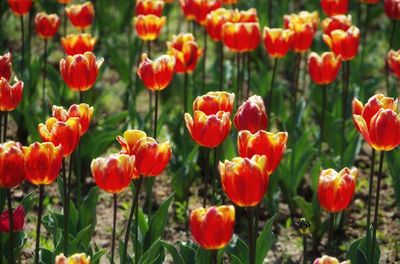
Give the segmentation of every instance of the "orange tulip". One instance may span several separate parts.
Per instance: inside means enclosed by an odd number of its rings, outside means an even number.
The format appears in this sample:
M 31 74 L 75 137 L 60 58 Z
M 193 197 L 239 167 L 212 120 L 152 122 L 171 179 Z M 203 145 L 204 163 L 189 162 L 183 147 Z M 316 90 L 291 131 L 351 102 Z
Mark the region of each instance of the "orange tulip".
M 62 122 L 66 122 L 71 118 L 77 118 L 79 119 L 80 129 L 80 136 L 81 136 L 86 133 L 90 126 L 90 124 L 92 117 L 94 109 L 87 104 L 83 103 L 78 105 L 76 104 L 71 105 L 68 111 L 67 111 L 62 107 L 53 106 L 52 112 L 52 116 L 56 118 L 57 120 Z
M 39 12 L 35 17 L 35 21 L 34 19 L 37 34 L 43 39 L 47 39 L 51 38 L 56 34 L 61 23 L 61 21 L 57 14 L 47 14 L 43 12 Z
M 353 101 L 353 120 L 356 128 L 361 134 L 370 146 L 379 151 L 390 151 L 400 145 L 400 116 L 398 110 L 398 99 L 395 100 L 389 97 L 384 97 L 381 93 L 370 98 L 367 104 L 363 105 L 359 100 L 355 99 Z
M 232 206 L 214 206 L 207 208 L 197 208 L 191 212 L 189 221 L 190 227 L 191 232 L 194 239 L 202 248 L 209 250 L 216 250 L 220 249 L 224 247 L 229 243 L 232 238 L 234 229 L 235 219 L 235 208 Z
M 68 6 L 65 10 L 67 15 L 73 26 L 79 29 L 85 29 L 90 26 L 93 22 L 95 11 L 93 4 L 88 1 L 82 4 L 77 4 Z
M 13 85 L 11 86 L 7 80 L 1 76 L 0 81 L 0 112 L 8 111 L 9 112 L 14 110 L 18 105 L 22 99 L 23 90 L 24 84 L 22 81 L 18 81 Z
M 154 40 L 159 36 L 162 28 L 165 25 L 166 21 L 166 17 L 158 17 L 154 15 L 140 15 L 134 18 L 134 24 L 137 35 L 138 34 L 139 38 L 145 41 L 149 41 Z
M 159 91 L 165 89 L 169 85 L 172 80 L 174 72 L 175 64 L 175 57 L 169 55 L 165 55 L 161 56 L 154 61 L 150 60 L 147 56 L 147 54 L 142 54 L 142 60 L 138 68 L 137 73 L 139 77 L 143 82 L 146 88 L 152 91 Z
M 56 118 L 52 117 L 47 120 L 45 124 L 42 123 L 38 125 L 38 130 L 42 141 L 46 142 L 50 142 L 57 146 L 62 146 L 63 157 L 69 157 L 76 148 L 79 142 L 80 136 L 80 129 L 79 118 L 69 118 L 66 122 L 60 121 L 59 122 Z
M 272 28 L 264 27 L 263 38 L 264 46 L 266 50 L 270 57 L 275 58 L 283 58 L 289 51 L 292 47 L 294 38 L 294 32 L 288 29 Z
M 10 8 L 15 15 L 22 16 L 29 13 L 30 10 L 32 6 L 33 1 L 31 0 L 8 0 L 8 5 L 9 3 Z
M 260 27 L 258 22 L 240 22 L 236 23 L 228 22 L 223 25 L 222 30 L 222 40 L 225 46 L 227 46 L 231 51 L 236 52 L 247 52 L 255 50 L 258 46 L 261 40 L 261 34 Z
M 312 46 L 313 38 L 317 30 L 319 20 L 319 16 L 317 12 L 310 13 L 305 11 L 303 11 L 298 14 L 284 15 L 284 27 L 287 29 L 291 29 L 294 33 L 293 38 L 293 48 L 295 52 L 300 53 L 305 52 Z
M 336 55 L 340 55 L 344 61 L 348 61 L 353 59 L 357 55 L 360 39 L 360 31 L 356 26 L 352 26 L 346 31 L 340 29 L 332 31 L 330 35 L 324 34 L 323 37 L 324 42 L 325 42 Z
M 83 253 L 77 254 L 75 254 L 69 257 L 68 258 L 63 255 L 62 253 L 56 257 L 55 264 L 90 264 L 91 258 L 90 260 L 90 256 L 85 256 L 87 255 Z
M 199 48 L 197 44 L 194 36 L 190 33 L 182 33 L 176 36 L 174 35 L 172 41 L 167 43 L 169 50 L 169 54 L 174 56 L 176 60 L 175 68 L 175 72 L 180 73 L 192 73 L 197 65 L 199 59 L 203 53 L 203 49 Z
M 399 20 L 400 20 L 400 0 L 384 0 L 384 10 L 386 14 L 390 19 Z
M 115 194 L 119 193 L 123 191 L 128 188 L 131 181 L 134 175 L 135 157 L 124 154 L 113 154 L 106 157 L 94 159 L 91 164 L 91 171 L 95 182 L 98 187 L 103 190 L 110 193 Z
M 86 52 L 83 54 L 78 54 L 71 56 L 67 56 L 67 58 L 60 61 L 60 71 L 64 81 L 70 89 L 74 91 L 83 92 L 88 90 L 92 88 L 96 81 L 98 75 L 99 69 L 103 63 L 104 59 L 102 58 L 97 61 L 95 55 L 91 52 Z
M 46 185 L 50 184 L 54 182 L 58 176 L 61 168 L 62 162 L 62 150 L 60 145 L 56 147 L 53 143 L 49 142 L 41 143 L 36 142 L 27 147 L 23 147 L 24 157 L 24 162 L 25 174 L 26 180 L 35 185 Z
M 201 25 L 205 25 L 207 15 L 214 10 L 215 10 L 221 7 L 221 3 L 220 0 L 195 0 L 193 4 L 194 6 L 194 13 L 196 22 Z
M 65 53 L 68 55 L 84 54 L 86 52 L 92 52 L 96 43 L 96 38 L 94 38 L 89 34 L 86 33 L 82 34 L 69 34 L 65 37 L 61 37 L 61 43 Z
M 328 256 L 325 255 L 320 258 L 314 259 L 316 260 L 312 263 L 315 264 L 350 264 L 350 261 L 338 262 L 340 261 L 336 258 Z
M 225 163 L 219 162 L 219 171 L 221 178 L 222 187 L 225 193 L 232 202 L 241 207 L 250 207 L 258 205 L 262 200 L 268 187 L 269 181 L 269 176 L 266 170 L 267 164 L 267 157 L 265 156 L 254 155 L 251 159 L 247 158 L 236 157 L 231 161 L 225 160 Z
M 356 168 L 351 169 L 345 168 L 338 172 L 332 169 L 323 170 L 319 176 L 317 196 L 319 201 L 320 206 L 326 211 L 330 213 L 335 213 L 340 212 L 346 209 L 349 205 L 352 199 L 355 189 L 358 172 Z
M 253 95 L 245 102 L 240 106 L 234 118 L 234 124 L 237 130 L 248 130 L 252 133 L 255 133 L 260 130 L 266 130 L 268 124 L 268 120 L 263 100 L 260 96 Z
M 11 76 L 12 70 L 12 56 L 10 52 L 8 52 L 1 56 L 0 57 L 0 78 L 3 78 L 7 80 L 5 81 L 9 81 Z
M 238 152 L 241 157 L 245 157 L 250 158 L 257 154 L 258 155 L 265 155 L 267 159 L 267 163 L 266 168 L 269 175 L 275 171 L 279 164 L 286 149 L 286 145 L 288 137 L 288 133 L 284 132 L 274 133 L 261 130 L 253 134 L 247 130 L 239 131 L 237 142 L 238 148 Z
M 148 137 L 143 131 L 137 130 L 129 130 L 124 133 L 122 137 L 118 135 L 117 140 L 123 148 L 121 152 L 136 157 L 135 168 L 138 174 L 150 177 L 159 175 L 164 171 L 170 160 L 172 152 L 169 142 L 158 143 L 154 138 Z
M 216 114 L 220 111 L 228 112 L 231 113 L 233 108 L 235 95 L 233 93 L 229 93 L 224 91 L 217 91 L 215 92 L 208 92 L 207 94 L 200 96 L 196 98 L 193 104 L 193 111 L 202 111 L 207 115 L 211 115 Z
M 195 20 L 196 16 L 195 15 L 196 10 L 195 9 L 195 3 L 194 5 L 195 0 L 179 0 L 180 5 L 186 19 L 190 21 L 193 20 Z
M 320 57 L 316 52 L 312 52 L 308 59 L 308 71 L 310 76 L 314 83 L 320 85 L 324 85 L 329 84 L 335 81 L 341 66 L 341 55 L 337 56 L 332 52 L 324 52 Z
M 337 16 L 328 17 L 323 20 L 321 24 L 324 34 L 330 35 L 333 30 L 340 29 L 346 31 L 351 27 L 352 23 L 352 19 L 351 15 L 335 15 Z
M 394 75 L 398 78 L 400 78 L 400 50 L 396 51 L 392 50 L 390 50 L 388 54 L 388 63 L 390 68 Z
M 190 114 L 186 113 L 184 117 L 187 129 L 188 129 L 191 136 L 196 143 L 204 147 L 211 148 L 217 147 L 219 145 L 224 141 L 229 134 L 231 128 L 230 113 L 221 111 L 217 112 L 216 114 L 208 115 L 201 111 L 194 111 L 194 119 Z
M 164 1 L 156 0 L 141 0 L 136 2 L 135 12 L 136 16 L 143 15 L 149 15 L 151 14 L 160 17 L 162 16 L 164 5 Z
M 342 15 L 347 13 L 348 12 L 349 0 L 321 0 L 321 7 L 324 12 L 327 16 Z
M 13 188 L 19 186 L 23 182 L 25 177 L 24 164 L 24 156 L 21 143 L 11 141 L 1 144 L 0 145 L 0 188 Z
M 207 15 L 205 23 L 205 27 L 210 37 L 215 41 L 221 41 L 222 39 L 222 31 L 223 25 L 227 22 L 231 20 L 233 14 L 231 11 L 224 8 L 218 8 Z

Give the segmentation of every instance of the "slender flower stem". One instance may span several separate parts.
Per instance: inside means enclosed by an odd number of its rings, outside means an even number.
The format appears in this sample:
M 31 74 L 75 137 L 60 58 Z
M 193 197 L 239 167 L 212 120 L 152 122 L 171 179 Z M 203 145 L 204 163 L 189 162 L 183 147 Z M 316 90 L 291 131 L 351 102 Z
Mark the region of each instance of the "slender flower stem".
M 126 262 L 127 251 L 129 240 L 131 227 L 133 218 L 134 212 L 136 212 L 136 208 L 138 205 L 139 194 L 143 179 L 143 176 L 140 176 L 139 180 L 135 181 L 135 186 L 136 190 L 134 200 L 133 200 L 129 216 L 125 235 L 123 253 L 122 263 L 125 264 Z M 137 235 L 137 227 L 135 226 L 135 254 L 136 257 L 137 253 L 137 246 L 138 242 Z M 137 217 L 135 223 L 137 223 Z
M 388 52 L 392 49 L 395 35 L 396 32 L 397 20 L 392 20 L 392 32 L 391 30 L 389 45 Z M 389 94 L 390 94 L 390 70 L 389 65 L 386 59 L 385 65 L 386 81 L 386 93 Z
M 33 263 L 38 264 L 39 262 L 39 257 L 40 239 L 40 234 L 42 217 L 43 207 L 44 186 L 45 185 L 39 185 L 39 200 L 38 217 L 36 231 L 36 237 L 35 256 L 35 262 Z
M 349 90 L 349 86 L 350 68 L 350 61 L 346 61 L 344 64 L 343 71 L 342 69 L 343 77 L 343 84 L 342 105 L 342 153 L 341 158 L 343 164 L 343 158 L 345 150 L 346 143 L 346 139 L 345 135 L 346 127 L 347 107 Z
M 367 246 L 366 251 L 368 261 L 370 258 L 370 235 L 371 215 L 372 200 L 373 186 L 373 179 L 375 168 L 375 163 L 376 151 L 373 147 L 372 149 L 371 162 L 370 167 L 369 188 L 368 198 L 368 202 L 367 207 L 368 205 L 367 214 Z
M 67 16 L 66 9 L 67 5 L 66 2 L 63 6 L 63 22 L 62 20 L 63 24 L 63 35 L 66 36 L 67 34 Z
M 118 206 L 117 199 L 117 194 L 113 194 L 113 210 L 114 208 L 113 215 L 113 225 L 112 236 L 111 253 L 111 264 L 114 264 L 115 239 L 116 233 L 116 229 L 117 211 Z
M 251 54 L 249 51 L 247 54 L 247 89 L 246 98 L 249 98 L 250 94 L 251 86 Z
M 25 36 L 24 29 L 24 21 L 23 16 L 20 16 L 20 20 L 21 34 L 21 59 L 20 63 L 21 79 L 24 79 L 24 67 L 25 51 L 24 34 Z
M 240 86 L 241 81 L 240 77 L 240 72 L 241 68 L 240 67 L 241 55 L 238 51 L 236 54 L 236 107 L 238 108 L 241 101 L 240 95 L 241 85 Z
M 189 77 L 187 72 L 185 72 L 184 75 L 184 104 L 183 102 L 184 108 L 183 106 L 184 110 L 184 114 L 185 113 L 187 112 L 188 98 L 188 77 Z
M 218 44 L 219 53 L 220 59 L 220 63 L 219 67 L 220 67 L 220 86 L 220 90 L 222 91 L 224 87 L 224 47 L 222 42 L 221 40 Z
M 157 132 L 158 120 L 158 116 L 159 100 L 159 95 L 160 91 L 155 91 L 155 104 L 154 121 L 154 133 L 153 135 L 154 139 L 157 139 Z
M 302 236 L 303 240 L 302 238 L 303 242 L 303 264 L 307 264 L 307 236 L 305 235 Z
M 366 17 L 364 21 L 364 35 L 362 39 L 362 44 L 361 63 L 361 80 L 363 80 L 364 70 L 364 63 L 366 48 L 366 41 L 367 41 L 369 25 L 371 4 L 366 4 L 367 6 L 366 13 Z
M 63 196 L 64 202 L 63 200 L 64 212 L 64 255 L 65 253 L 68 257 L 68 236 L 69 234 L 68 229 L 69 209 L 68 202 L 69 204 L 68 193 L 68 185 L 67 180 L 66 165 L 65 158 L 63 158 L 62 163 L 62 170 L 63 190 Z
M 208 42 L 207 31 L 205 27 L 204 30 L 204 44 L 203 42 L 204 48 L 203 64 L 202 81 L 202 92 L 205 92 L 206 76 L 206 72 L 207 54 L 207 50 Z
M 82 103 L 84 102 L 84 93 L 83 92 L 79 92 L 79 102 Z
M 214 264 L 218 264 L 218 250 L 212 250 L 211 252 L 211 256 L 212 260 L 211 263 Z
M 214 157 L 213 166 L 214 164 L 213 169 L 212 186 L 212 203 L 215 204 L 216 204 L 217 200 L 217 183 L 218 167 L 217 163 L 218 155 L 218 147 L 215 147 L 213 150 L 213 159 Z
M 381 186 L 382 174 L 384 158 L 385 151 L 381 151 L 380 154 L 380 159 L 378 173 L 377 187 L 375 205 L 374 215 L 373 228 L 372 247 L 372 257 L 371 259 L 374 264 L 375 254 L 375 250 L 376 236 L 378 221 L 379 203 Z
M 71 199 L 71 189 L 72 173 L 75 168 L 73 167 L 76 166 L 77 166 L 76 160 L 78 156 L 78 154 L 79 153 L 76 152 L 72 153 L 69 159 L 68 177 L 66 180 L 67 182 L 67 198 L 69 202 Z M 67 206 L 69 206 L 69 203 L 67 203 Z M 79 182 L 78 185 L 79 186 Z M 79 189 L 79 187 L 77 188 Z M 79 145 L 78 146 L 79 148 Z
M 326 85 L 324 85 L 320 88 L 322 88 L 322 106 L 321 104 L 322 112 L 320 124 L 320 144 L 319 149 L 321 153 L 322 150 L 322 146 L 324 135 L 324 130 L 326 113 L 327 101 L 327 96 Z
M 278 62 L 278 58 L 276 58 L 274 59 L 273 70 L 270 85 L 268 101 L 267 108 L 269 111 L 270 112 L 271 112 L 273 108 L 272 109 L 273 95 L 274 85 L 277 69 Z M 273 0 L 269 0 L 271 1 Z
M 9 229 L 10 227 L 9 234 L 10 247 L 9 258 L 9 264 L 13 264 L 14 263 L 13 259 L 14 243 L 14 236 L 13 231 L 14 227 L 13 218 L 13 211 L 12 204 L 11 189 L 9 188 L 6 190 L 7 194 L 8 211 L 9 217 Z
M 335 215 L 334 213 L 330 213 L 329 216 L 329 226 L 327 246 L 327 252 L 330 253 L 331 253 L 332 247 L 332 242 L 334 227 Z
M 2 137 L 3 133 L 3 120 L 4 112 L 0 111 L 0 139 L 1 143 L 4 143 L 3 136 Z
M 2 133 L 3 131 L 2 138 L 3 136 L 2 141 L 5 142 L 6 142 L 7 138 L 8 121 L 8 112 L 5 111 L 3 114 L 4 123 L 3 128 L 3 130 Z
M 206 208 L 207 202 L 208 187 L 209 175 L 209 161 L 210 149 L 208 148 L 204 148 L 205 152 L 204 166 L 203 170 L 204 169 L 205 176 L 204 181 L 204 185 L 203 202 L 203 208 Z
M 249 251 L 250 249 L 249 258 L 249 264 L 255 264 L 256 254 L 255 240 L 254 225 L 254 207 L 248 207 L 248 219 L 249 237 Z
M 297 97 L 298 87 L 300 72 L 301 63 L 302 55 L 301 53 L 297 53 L 296 64 L 295 69 L 295 73 L 293 77 L 292 90 L 292 107 L 293 123 L 294 125 L 296 118 L 296 113 Z
M 46 38 L 44 41 L 44 46 L 43 65 L 43 74 L 42 79 L 43 77 L 42 84 L 42 108 L 44 117 L 45 119 L 47 111 L 46 96 L 46 77 L 47 73 L 46 69 L 47 63 L 47 59 L 48 53 L 47 55 L 48 49 L 48 41 Z
M 152 111 L 153 105 L 153 93 L 150 89 L 148 92 L 149 94 L 149 115 Z M 149 54 L 147 54 L 150 59 L 151 57 L 151 41 L 149 41 L 145 42 L 147 43 L 147 53 Z M 153 122 L 152 118 L 153 118 L 151 114 L 150 117 L 150 124 L 154 123 Z M 150 132 L 151 130 L 151 124 L 150 126 Z
M 143 177 L 142 175 L 136 185 L 137 192 L 135 198 L 135 241 L 134 249 L 135 259 L 135 263 L 139 263 L 139 255 L 140 257 L 139 250 L 139 237 L 138 239 L 139 233 L 139 199 L 138 201 L 140 188 L 142 181 Z

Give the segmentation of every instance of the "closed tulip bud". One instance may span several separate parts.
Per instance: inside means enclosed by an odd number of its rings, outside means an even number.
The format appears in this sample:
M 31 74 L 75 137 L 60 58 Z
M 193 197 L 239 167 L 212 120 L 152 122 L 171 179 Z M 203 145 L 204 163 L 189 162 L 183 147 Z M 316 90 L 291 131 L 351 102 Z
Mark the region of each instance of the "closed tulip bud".
M 250 158 L 256 155 L 266 156 L 268 162 L 267 163 L 266 168 L 269 175 L 275 171 L 279 164 L 281 160 L 286 149 L 286 145 L 288 138 L 288 133 L 284 132 L 274 133 L 261 130 L 253 134 L 245 129 L 244 131 L 239 131 L 237 142 L 238 148 L 238 152 L 241 157 L 245 157 Z
M 217 91 L 215 92 L 208 92 L 207 94 L 200 96 L 196 98 L 193 104 L 193 111 L 202 111 L 207 115 L 211 115 L 216 114 L 220 111 L 227 112 L 231 113 L 233 108 L 235 96 L 233 93 L 229 93 L 224 91 Z
M 25 177 L 24 164 L 24 156 L 21 143 L 9 141 L 0 145 L 0 188 L 13 188 L 19 186 L 23 182 Z
M 216 250 L 220 249 L 224 247 L 229 243 L 232 238 L 234 229 L 235 221 L 235 207 L 231 206 L 214 206 L 207 208 L 198 208 L 192 211 L 190 215 L 189 223 L 191 232 L 194 239 L 199 245 L 201 247 L 208 250 Z
M 62 157 L 63 153 L 60 145 L 56 147 L 53 143 L 49 142 L 41 143 L 36 142 L 27 147 L 23 147 L 24 157 L 24 166 L 25 170 L 26 180 L 35 185 L 46 185 L 50 184 L 54 182 L 58 176 L 61 168 L 62 162 Z
M 386 14 L 390 19 L 399 20 L 400 20 L 400 0 L 384 0 L 384 10 Z
M 185 19 L 191 21 L 191 20 L 195 20 L 196 16 L 195 15 L 196 9 L 195 11 L 195 6 L 194 4 L 195 0 L 179 0 L 180 5 L 185 17 Z
M 184 117 L 186 125 L 189 132 L 194 141 L 201 146 L 209 148 L 214 148 L 221 144 L 226 138 L 229 134 L 231 128 L 230 113 L 226 112 L 220 111 L 216 114 L 208 115 L 201 111 L 195 111 L 193 119 L 190 114 L 186 113 Z
M 134 24 L 136 32 L 137 33 L 139 38 L 145 41 L 151 41 L 157 39 L 160 34 L 162 27 L 165 25 L 166 21 L 166 17 L 158 17 L 154 15 L 140 15 L 134 18 Z
M 80 129 L 79 118 L 69 118 L 66 122 L 60 121 L 53 117 L 52 117 L 47 120 L 45 124 L 42 123 L 38 125 L 38 131 L 42 141 L 46 142 L 50 142 L 57 146 L 61 146 L 62 148 L 63 156 L 66 157 L 70 156 L 77 146 L 79 142 L 80 136 Z
M 321 0 L 321 7 L 325 14 L 328 16 L 340 15 L 345 14 L 348 12 L 349 0 Z
M 324 34 L 329 35 L 330 35 L 332 31 L 339 29 L 345 31 L 347 31 L 352 25 L 352 19 L 351 15 L 335 15 L 337 16 L 328 17 L 323 20 L 321 24 Z
M 352 199 L 355 189 L 358 172 L 355 168 L 351 169 L 347 168 L 343 168 L 339 173 L 332 169 L 323 170 L 319 176 L 318 187 L 317 195 L 320 206 L 326 211 L 330 213 L 337 213 L 345 210 L 349 205 Z
M 292 47 L 294 38 L 294 33 L 292 30 L 288 29 L 272 28 L 264 27 L 264 31 L 263 40 L 265 49 L 271 58 L 283 58 L 289 51 Z
M 217 9 L 221 7 L 221 3 L 220 0 L 195 0 L 194 3 L 194 13 L 195 19 L 198 24 L 203 25 L 205 24 L 207 15 L 212 11 Z
M 5 112 L 5 111 L 9 112 L 12 111 L 18 106 L 22 99 L 24 83 L 21 81 L 17 81 L 14 85 L 10 85 L 8 81 L 5 78 L 1 77 L 0 80 L 0 112 Z
M 252 133 L 255 133 L 260 130 L 266 130 L 268 124 L 268 120 L 265 107 L 263 100 L 260 96 L 253 95 L 245 102 L 238 109 L 234 118 L 234 124 L 238 131 L 243 130 L 248 130 Z
M 221 41 L 222 39 L 222 29 L 224 24 L 232 19 L 232 15 L 233 15 L 231 11 L 224 8 L 218 8 L 207 15 L 205 23 L 205 27 L 210 37 L 215 41 Z
M 231 161 L 227 160 L 223 163 L 219 162 L 219 171 L 221 178 L 222 187 L 225 193 L 232 202 L 241 207 L 250 207 L 258 205 L 262 200 L 268 187 L 269 181 L 269 175 L 266 170 L 267 162 L 267 157 L 265 156 L 254 155 L 251 159 L 247 158 L 236 157 Z
M 147 56 L 147 54 L 142 54 L 141 62 L 137 71 L 138 76 L 143 82 L 146 88 L 152 91 L 159 91 L 165 89 L 169 85 L 172 80 L 174 74 L 175 62 L 175 57 L 169 55 L 165 55 L 161 56 L 154 61 L 150 60 Z
M 68 258 L 64 256 L 65 255 L 61 253 L 61 254 L 57 256 L 55 260 L 55 264 L 90 264 L 91 260 L 90 261 L 90 257 L 86 256 L 87 255 L 83 253 L 75 254 L 73 255 Z
M 320 85 L 324 85 L 329 84 L 335 81 L 341 66 L 341 55 L 337 56 L 332 52 L 324 52 L 320 57 L 316 52 L 312 52 L 308 59 L 308 71 L 310 76 L 314 83 Z
M 23 230 L 25 217 L 25 211 L 23 206 L 18 206 L 13 212 L 12 214 L 13 224 L 12 230 L 15 232 Z M 5 209 L 0 215 L 0 233 L 6 233 L 10 232 L 10 230 L 9 211 Z
M 16 15 L 21 16 L 28 14 L 32 6 L 33 1 L 31 0 L 8 0 L 8 3 L 12 12 Z
M 333 257 L 327 256 L 326 255 L 320 258 L 318 258 L 312 263 L 315 264 L 350 264 L 350 261 L 339 262 L 339 260 Z
M 236 23 L 228 22 L 223 25 L 222 32 L 222 40 L 225 46 L 227 46 L 231 51 L 236 52 L 247 52 L 255 50 L 258 46 L 261 40 L 261 34 L 260 27 L 258 22 L 242 22 Z
M 92 117 L 94 109 L 87 104 L 83 103 L 78 105 L 76 104 L 71 105 L 68 111 L 63 108 L 64 107 L 53 106 L 52 112 L 52 116 L 56 118 L 59 121 L 65 122 L 69 120 L 67 119 L 73 118 L 77 118 L 79 119 L 80 129 L 80 136 L 81 136 L 86 133 L 90 126 L 90 124 Z
M 167 43 L 169 50 L 169 54 L 174 56 L 176 61 L 175 68 L 175 72 L 180 73 L 189 73 L 193 72 L 197 65 L 199 59 L 203 53 L 203 49 L 199 48 L 198 44 L 197 44 L 194 36 L 190 33 L 182 33 L 174 37 L 172 41 Z
M 151 14 L 160 17 L 162 16 L 164 5 L 164 1 L 154 0 L 141 0 L 136 2 L 135 12 L 136 16 L 143 15 L 149 15 Z
M 103 63 L 104 59 L 102 58 L 97 61 L 95 55 L 91 52 L 86 52 L 83 54 L 77 54 L 72 56 L 68 56 L 60 61 L 60 71 L 64 81 L 69 88 L 74 91 L 81 92 L 87 91 L 92 88 L 96 81 L 98 75 L 99 69 Z
M 56 34 L 61 23 L 61 21 L 57 14 L 47 14 L 43 12 L 39 12 L 35 17 L 34 24 L 35 22 L 36 31 L 39 36 L 44 39 L 48 39 L 53 37 Z
M 90 26 L 93 22 L 95 11 L 93 4 L 89 1 L 86 2 L 82 4 L 77 4 L 68 6 L 65 10 L 67 15 L 73 26 L 79 29 L 85 29 Z
M 392 50 L 390 50 L 388 54 L 388 63 L 391 70 L 394 75 L 398 78 L 400 78 L 400 50 L 396 51 Z
M 354 59 L 358 52 L 359 45 L 360 39 L 360 31 L 356 26 L 352 26 L 346 31 L 340 29 L 332 31 L 330 35 L 323 34 L 323 40 L 336 55 L 340 55 L 344 61 L 348 61 Z
M 61 43 L 65 53 L 72 56 L 78 54 L 83 54 L 87 52 L 92 52 L 96 43 L 96 38 L 94 38 L 89 34 L 85 33 L 83 34 L 69 34 L 65 37 L 61 37 Z
M 8 52 L 1 56 L 0 57 L 0 78 L 3 78 L 7 80 L 5 81 L 9 81 L 11 76 L 12 70 L 12 56 L 10 52 Z

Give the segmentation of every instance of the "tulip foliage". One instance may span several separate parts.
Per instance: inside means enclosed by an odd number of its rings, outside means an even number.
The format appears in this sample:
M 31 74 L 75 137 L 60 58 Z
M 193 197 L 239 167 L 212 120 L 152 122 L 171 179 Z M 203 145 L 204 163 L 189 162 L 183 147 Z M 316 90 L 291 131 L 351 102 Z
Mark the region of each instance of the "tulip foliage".
M 138 264 L 157 263 L 198 264 L 327 263 L 397 263 L 400 228 L 397 218 L 400 207 L 400 40 L 399 36 L 400 0 L 245 1 L 241 0 L 142 0 L 51 1 L 8 0 L 0 3 L 0 263 L 91 264 L 104 263 Z

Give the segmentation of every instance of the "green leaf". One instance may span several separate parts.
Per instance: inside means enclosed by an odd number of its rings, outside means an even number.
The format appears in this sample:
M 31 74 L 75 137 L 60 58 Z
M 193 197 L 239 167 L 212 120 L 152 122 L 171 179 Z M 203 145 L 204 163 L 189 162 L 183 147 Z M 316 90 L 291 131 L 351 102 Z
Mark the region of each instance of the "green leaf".
M 36 203 L 38 196 L 37 197 L 36 192 L 32 192 L 30 193 L 24 197 L 21 203 L 24 208 L 25 212 L 26 213 L 30 211 Z
M 200 247 L 199 247 L 196 253 L 196 264 L 207 264 L 211 263 L 211 252 L 210 250 L 206 250 Z
M 183 258 L 180 254 L 175 246 L 165 241 L 161 241 L 161 242 L 164 247 L 171 255 L 173 259 L 173 263 L 176 264 L 185 264 L 185 262 Z
M 39 258 L 39 263 L 43 264 L 54 263 L 55 257 L 51 251 L 47 249 L 42 248 L 40 249 Z
M 232 239 L 228 246 L 224 249 L 230 257 L 234 256 L 243 263 L 247 263 L 249 259 L 249 248 L 246 243 L 242 240 L 235 234 L 234 234 Z
M 98 187 L 97 186 L 91 188 L 88 194 L 83 200 L 81 205 L 79 209 L 79 222 L 78 229 L 79 231 L 86 227 L 91 226 L 90 232 L 85 236 L 82 238 L 82 242 L 85 246 L 89 246 L 96 224 L 96 209 L 98 198 Z
M 100 263 L 100 260 L 102 256 L 106 254 L 107 250 L 102 250 L 98 251 L 94 254 L 92 259 L 91 260 L 91 264 L 95 264 Z
M 178 240 L 179 252 L 184 260 L 184 263 L 195 263 L 196 253 L 197 248 L 194 244 L 191 244 L 191 241 L 187 242 L 187 243 L 179 241 Z M 194 248 L 196 247 L 196 249 Z
M 139 262 L 139 264 L 150 264 L 155 262 L 156 261 L 160 251 L 160 249 L 162 245 L 160 239 L 161 238 L 158 238 L 142 256 Z
M 276 237 L 274 233 L 272 231 L 272 225 L 277 215 L 275 215 L 269 219 L 266 223 L 263 230 L 260 235 L 257 239 L 256 252 L 256 263 L 261 264 L 263 263 L 265 257 L 275 241 L 276 241 Z
M 400 208 L 400 176 L 399 178 L 400 172 L 400 161 L 399 163 L 400 157 L 400 149 L 399 149 L 388 152 L 387 151 L 387 156 L 386 160 L 391 176 L 392 176 L 393 184 L 395 192 L 396 203 L 399 208 Z
M 348 259 L 353 263 L 362 264 L 368 264 L 367 255 L 367 236 L 365 236 L 353 242 L 349 248 L 346 257 Z M 379 264 L 380 260 L 380 250 L 377 242 L 375 239 L 375 254 L 373 263 L 375 264 Z M 369 231 L 370 232 L 370 236 L 371 242 L 370 251 L 372 248 L 372 236 L 373 230 L 371 227 Z

